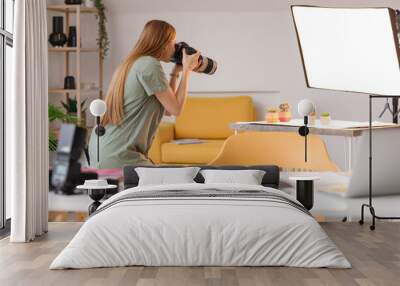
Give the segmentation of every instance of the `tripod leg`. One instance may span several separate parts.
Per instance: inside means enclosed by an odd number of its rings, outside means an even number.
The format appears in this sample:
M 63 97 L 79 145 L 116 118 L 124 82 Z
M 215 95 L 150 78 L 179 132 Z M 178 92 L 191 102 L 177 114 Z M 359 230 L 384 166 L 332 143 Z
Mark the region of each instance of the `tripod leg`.
M 359 224 L 362 225 L 364 224 L 364 210 L 365 204 L 363 204 L 361 208 L 361 219 L 359 220 Z
M 376 217 L 374 208 L 371 206 L 370 208 L 370 212 L 372 216 L 372 225 L 370 226 L 370 230 L 375 230 L 375 219 Z

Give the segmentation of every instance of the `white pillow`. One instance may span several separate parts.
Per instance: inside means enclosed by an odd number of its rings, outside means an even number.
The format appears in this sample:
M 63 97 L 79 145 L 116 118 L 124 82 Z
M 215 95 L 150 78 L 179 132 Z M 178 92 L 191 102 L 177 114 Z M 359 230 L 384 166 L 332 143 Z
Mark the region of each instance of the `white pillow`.
M 266 172 L 262 170 L 223 170 L 208 169 L 200 171 L 205 180 L 205 184 L 214 183 L 231 183 L 240 184 L 257 185 L 261 185 L 264 176 Z
M 138 186 L 159 185 L 172 184 L 176 184 L 195 183 L 194 179 L 201 168 L 197 167 L 189 167 L 167 168 L 154 168 L 138 167 L 134 169 L 138 175 L 139 179 Z

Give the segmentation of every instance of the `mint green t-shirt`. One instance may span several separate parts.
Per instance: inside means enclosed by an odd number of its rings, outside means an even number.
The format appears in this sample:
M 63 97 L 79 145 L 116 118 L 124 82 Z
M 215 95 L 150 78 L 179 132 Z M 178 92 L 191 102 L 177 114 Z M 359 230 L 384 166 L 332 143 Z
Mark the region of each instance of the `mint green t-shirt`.
M 144 56 L 137 59 L 129 71 L 125 81 L 124 100 L 124 117 L 122 121 L 118 126 L 109 124 L 105 126 L 106 133 L 100 139 L 100 159 L 97 163 L 97 137 L 93 128 L 89 143 L 89 154 L 91 167 L 106 169 L 107 168 L 119 168 L 129 164 L 151 164 L 147 157 L 147 154 L 150 147 L 156 131 L 164 113 L 164 108 L 154 94 L 168 89 L 168 82 L 159 60 L 150 56 Z

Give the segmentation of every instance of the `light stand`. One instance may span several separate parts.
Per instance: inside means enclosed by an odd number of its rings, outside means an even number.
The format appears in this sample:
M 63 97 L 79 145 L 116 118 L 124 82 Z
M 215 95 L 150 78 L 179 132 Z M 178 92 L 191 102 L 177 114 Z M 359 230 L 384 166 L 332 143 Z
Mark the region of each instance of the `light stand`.
M 397 124 L 398 122 L 398 117 L 399 113 L 398 106 L 398 98 L 396 97 L 397 98 L 392 98 L 392 108 L 393 112 L 392 116 L 393 120 L 392 122 Z
M 94 99 L 90 105 L 90 111 L 92 115 L 96 117 L 96 125 L 95 132 L 97 136 L 97 161 L 99 164 L 100 155 L 99 144 L 100 146 L 99 138 L 105 134 L 105 129 L 101 124 L 100 119 L 105 113 L 107 108 L 105 103 L 103 100 L 97 99 L 95 101 Z
M 373 166 L 372 103 L 374 98 L 392 99 L 393 107 L 392 114 L 394 123 L 398 122 L 398 100 L 400 92 L 399 82 L 400 78 L 400 53 L 399 38 L 400 26 L 395 24 L 400 22 L 399 11 L 389 8 L 337 8 L 302 6 L 291 6 L 307 87 L 328 90 L 355 92 L 369 95 L 369 183 L 369 202 L 361 205 L 361 215 L 360 224 L 364 224 L 364 207 L 369 208 L 372 218 L 371 230 L 375 230 L 375 219 L 400 219 L 400 217 L 382 217 L 376 215 L 372 200 L 373 178 L 372 170 Z M 346 30 L 346 39 L 344 42 L 343 31 Z
M 361 218 L 359 222 L 361 226 L 364 222 L 364 209 L 365 207 L 369 208 L 370 212 L 372 216 L 372 224 L 370 227 L 371 230 L 375 230 L 375 219 L 388 220 L 400 219 L 400 217 L 386 217 L 378 216 L 375 214 L 375 210 L 373 206 L 372 197 L 372 141 L 372 102 L 373 98 L 389 98 L 396 99 L 396 102 L 400 96 L 393 96 L 369 95 L 369 203 L 367 204 L 362 204 L 361 209 Z M 393 117 L 393 121 L 397 120 L 398 119 Z M 392 101 L 395 102 L 395 100 Z M 396 108 L 397 110 L 397 105 Z M 396 116 L 397 117 L 397 113 Z
M 305 162 L 307 162 L 307 136 L 309 133 L 309 128 L 307 127 L 308 121 L 308 116 L 304 116 L 304 126 L 301 126 L 298 131 L 300 136 L 303 136 L 305 139 Z
M 99 138 L 105 134 L 105 129 L 100 123 L 100 116 L 96 116 L 96 124 L 95 133 L 97 136 L 97 162 L 99 162 L 99 156 L 100 158 L 99 151 Z
M 308 121 L 308 115 L 315 111 L 315 106 L 312 101 L 305 99 L 301 100 L 298 104 L 298 112 L 304 119 L 304 126 L 301 126 L 298 131 L 299 135 L 304 137 L 305 139 L 305 162 L 307 162 L 307 135 L 309 134 Z

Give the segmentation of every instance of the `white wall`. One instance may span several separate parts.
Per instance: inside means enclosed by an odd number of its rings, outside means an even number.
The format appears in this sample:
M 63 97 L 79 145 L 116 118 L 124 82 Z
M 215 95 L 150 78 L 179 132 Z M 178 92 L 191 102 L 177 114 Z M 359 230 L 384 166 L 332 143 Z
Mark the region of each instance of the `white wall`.
M 190 91 L 234 91 L 252 95 L 256 104 L 259 119 L 263 118 L 267 106 L 276 106 L 283 101 L 287 101 L 292 105 L 295 116 L 296 104 L 301 98 L 309 98 L 316 103 L 318 111 L 330 111 L 333 118 L 347 120 L 368 120 L 368 101 L 367 96 L 351 93 L 307 89 L 290 11 L 290 4 L 301 4 L 338 7 L 358 7 L 387 6 L 400 9 L 400 0 L 384 1 L 349 0 L 323 1 L 307 1 L 261 0 L 233 1 L 223 0 L 217 1 L 205 0 L 200 2 L 192 0 L 181 1 L 177 0 L 164 1 L 160 0 L 137 1 L 121 0 L 105 0 L 108 11 L 108 27 L 111 43 L 110 54 L 105 63 L 105 86 L 106 88 L 113 71 L 133 46 L 145 23 L 151 19 L 163 19 L 174 25 L 177 30 L 177 41 L 184 40 L 200 50 L 204 54 L 218 61 L 219 67 L 217 73 L 212 76 L 193 74 L 190 83 Z M 326 142 L 334 160 L 343 167 L 343 155 L 344 139 L 329 137 Z M 61 62 L 51 57 L 51 70 L 50 83 L 60 78 Z M 89 60 L 85 66 L 84 81 L 91 81 L 97 74 L 97 65 L 90 65 Z M 89 18 L 84 30 L 89 31 L 97 28 Z M 378 102 L 375 114 L 380 112 L 383 102 Z M 165 65 L 167 72 L 170 65 Z M 255 94 L 249 91 L 260 91 Z

